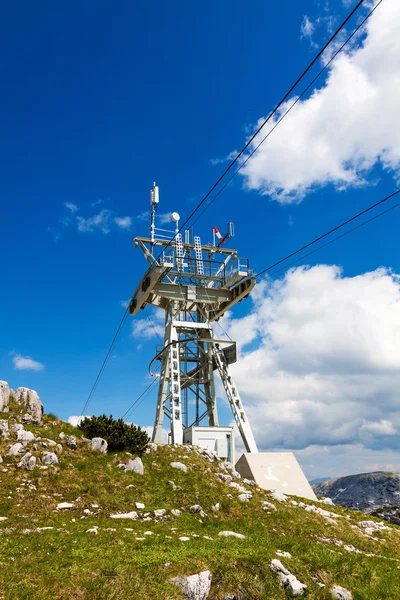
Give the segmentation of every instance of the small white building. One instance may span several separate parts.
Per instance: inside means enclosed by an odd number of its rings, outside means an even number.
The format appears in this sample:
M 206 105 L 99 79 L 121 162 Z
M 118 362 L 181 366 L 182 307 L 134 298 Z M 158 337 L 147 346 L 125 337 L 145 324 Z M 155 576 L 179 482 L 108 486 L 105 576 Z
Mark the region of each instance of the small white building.
M 234 464 L 235 455 L 233 427 L 207 426 L 191 426 L 193 427 L 186 428 L 183 433 L 183 443 L 196 445 L 218 453 L 219 457 L 224 459 Z

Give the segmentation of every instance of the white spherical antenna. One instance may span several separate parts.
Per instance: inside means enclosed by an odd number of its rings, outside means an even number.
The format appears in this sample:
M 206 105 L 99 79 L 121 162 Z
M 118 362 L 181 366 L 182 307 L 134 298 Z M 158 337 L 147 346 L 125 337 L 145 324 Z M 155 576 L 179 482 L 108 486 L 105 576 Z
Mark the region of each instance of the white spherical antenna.
M 180 216 L 177 212 L 173 212 L 171 215 L 170 219 L 174 222 L 178 222 L 180 220 Z

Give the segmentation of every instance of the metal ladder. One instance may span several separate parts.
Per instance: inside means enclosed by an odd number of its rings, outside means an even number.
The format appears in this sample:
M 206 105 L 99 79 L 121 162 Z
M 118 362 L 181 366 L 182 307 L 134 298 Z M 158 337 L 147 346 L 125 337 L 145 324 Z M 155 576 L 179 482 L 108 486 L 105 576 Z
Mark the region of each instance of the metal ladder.
M 182 242 L 182 236 L 179 232 L 176 235 L 175 245 L 176 249 L 176 264 L 177 270 L 178 272 L 182 272 L 183 268 L 183 264 L 184 250 Z
M 197 274 L 202 275 L 204 275 L 204 269 L 202 252 L 201 241 L 199 236 L 195 236 L 194 239 L 194 246 L 196 262 L 196 270 Z
M 183 444 L 182 417 L 181 396 L 180 377 L 179 344 L 171 343 L 169 351 L 169 365 L 170 387 L 170 409 L 171 415 L 170 415 L 172 426 L 172 442 L 174 443 Z
M 238 428 L 246 447 L 247 452 L 254 453 L 258 452 L 257 446 L 248 420 L 246 416 L 244 407 L 242 403 L 228 366 L 224 353 L 219 344 L 215 344 L 213 347 L 213 355 L 228 399 Z

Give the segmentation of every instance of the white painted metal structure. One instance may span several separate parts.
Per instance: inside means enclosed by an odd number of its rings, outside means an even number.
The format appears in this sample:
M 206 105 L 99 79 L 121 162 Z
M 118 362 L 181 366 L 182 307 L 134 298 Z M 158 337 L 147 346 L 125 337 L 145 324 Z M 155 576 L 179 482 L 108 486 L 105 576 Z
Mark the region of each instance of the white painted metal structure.
M 172 212 L 171 219 L 175 224 L 175 231 L 167 231 L 155 227 L 156 208 L 159 201 L 158 187 L 154 184 L 150 194 L 151 212 L 150 237 L 135 237 L 134 246 L 140 247 L 150 265 L 130 301 L 129 310 L 132 315 L 136 315 L 149 304 L 165 311 L 165 326 L 164 343 L 149 366 L 151 374 L 159 377 L 158 397 L 153 435 L 153 442 L 161 442 L 163 420 L 165 415 L 170 419 L 171 443 L 183 444 L 184 430 L 208 420 L 208 427 L 219 427 L 213 372 L 218 371 L 237 425 L 247 451 L 253 453 L 258 451 L 240 396 L 228 366 L 236 361 L 236 343 L 215 338 L 212 326 L 224 313 L 248 295 L 255 285 L 255 279 L 248 267 L 248 260 L 238 258 L 237 251 L 223 247 L 224 240 L 233 235 L 233 224 L 229 224 L 228 233 L 219 245 L 211 244 L 202 246 L 200 238 L 187 231 L 183 240 L 179 230 L 179 215 Z M 161 362 L 160 373 L 152 372 L 152 365 L 157 360 Z M 189 419 L 189 406 L 193 403 L 197 409 L 193 419 Z

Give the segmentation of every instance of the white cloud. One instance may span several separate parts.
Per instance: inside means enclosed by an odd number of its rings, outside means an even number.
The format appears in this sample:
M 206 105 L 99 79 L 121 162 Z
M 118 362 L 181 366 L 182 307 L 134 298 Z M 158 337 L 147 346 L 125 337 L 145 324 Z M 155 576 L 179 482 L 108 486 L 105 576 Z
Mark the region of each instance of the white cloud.
M 302 22 L 301 27 L 301 33 L 302 37 L 311 38 L 314 32 L 315 28 L 314 24 L 311 22 L 307 15 L 305 15 Z
M 70 424 L 76 427 L 77 426 L 78 426 L 83 419 L 87 418 L 91 418 L 91 416 L 87 415 L 83 415 L 85 416 L 70 416 L 67 421 Z
M 110 219 L 111 211 L 104 209 L 97 214 L 91 217 L 85 218 L 78 216 L 77 221 L 78 230 L 81 232 L 89 232 L 100 231 L 104 234 L 108 234 L 110 231 Z
M 135 317 L 132 322 L 132 337 L 142 340 L 148 340 L 159 336 L 162 340 L 164 336 L 164 313 L 160 310 L 155 310 L 149 314 L 149 320 L 147 317 L 141 318 Z
M 303 449 L 310 446 L 330 448 L 357 444 L 371 452 L 400 450 L 400 439 L 396 433 L 400 428 L 400 354 L 398 342 L 400 331 L 400 277 L 383 268 L 353 277 L 345 277 L 338 266 L 319 265 L 312 268 L 302 267 L 289 271 L 281 281 L 259 283 L 253 294 L 253 307 L 250 314 L 240 319 L 228 318 L 224 326 L 233 338 L 238 340 L 240 360 L 232 367 L 234 377 L 242 396 L 259 445 L 263 449 Z
M 124 217 L 115 217 L 114 221 L 120 228 L 128 230 L 131 228 L 132 224 L 132 219 L 129 215 Z
M 77 205 L 73 203 L 69 202 L 65 202 L 64 205 L 72 214 L 76 213 L 79 210 Z
M 167 444 L 169 440 L 168 437 L 170 431 L 164 428 L 162 428 L 162 438 L 161 443 L 163 444 Z M 152 426 L 145 426 L 140 428 L 145 431 L 146 431 L 151 440 L 154 427 Z
M 29 370 L 39 372 L 44 370 L 45 366 L 41 363 L 32 359 L 32 358 L 27 356 L 25 357 L 19 354 L 15 354 L 12 359 L 13 360 L 14 368 L 18 370 Z
M 130 300 L 124 300 L 120 302 L 121 307 L 126 308 L 128 308 Z
M 324 84 L 305 100 L 301 100 L 248 162 L 241 172 L 244 176 L 246 187 L 257 191 L 283 203 L 298 202 L 310 191 L 330 183 L 339 190 L 366 184 L 366 177 L 377 164 L 399 180 L 400 176 L 400 120 L 398 108 L 400 104 L 400 74 L 398 66 L 400 59 L 400 3 L 396 0 L 385 0 L 366 23 L 366 34 L 358 48 L 354 46 L 338 55 L 328 70 L 328 75 Z M 280 115 L 276 115 L 251 144 L 253 149 L 274 125 Z M 284 113 L 292 102 L 291 98 L 281 110 L 280 114 Z M 262 116 L 255 128 L 264 120 Z

